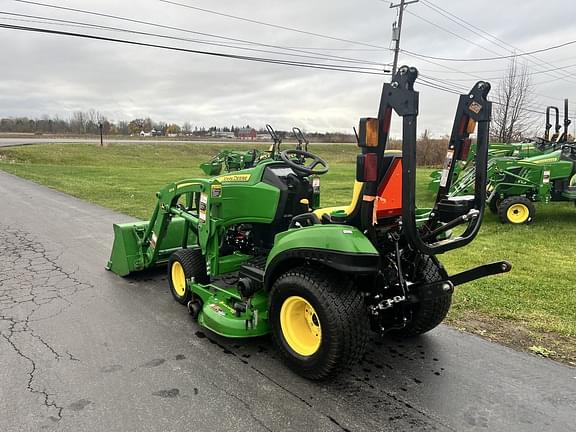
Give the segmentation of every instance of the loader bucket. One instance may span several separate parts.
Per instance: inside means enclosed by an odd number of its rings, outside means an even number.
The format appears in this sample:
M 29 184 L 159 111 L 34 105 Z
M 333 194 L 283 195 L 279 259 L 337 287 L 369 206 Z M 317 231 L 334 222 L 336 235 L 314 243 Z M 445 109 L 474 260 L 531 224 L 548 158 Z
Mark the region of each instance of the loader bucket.
M 148 246 L 143 244 L 143 240 L 149 221 L 144 221 L 120 224 L 113 224 L 114 234 L 114 241 L 110 259 L 107 264 L 106 269 L 111 271 L 121 276 L 126 276 L 133 272 L 143 270 L 166 262 L 171 254 L 182 247 L 184 239 L 185 227 L 184 219 L 180 217 L 174 217 L 168 226 L 167 232 L 163 239 L 155 246 L 159 249 L 157 259 L 153 262 L 148 262 L 147 256 L 145 256 Z M 188 233 L 187 246 L 192 247 L 197 246 L 197 238 L 190 230 Z
M 147 221 L 133 223 L 113 224 L 114 236 L 114 241 L 110 259 L 106 267 L 109 270 L 121 276 L 125 276 L 134 271 L 140 270 L 144 268 L 142 250 L 139 244 L 141 236 L 143 237 L 145 231 L 148 225 Z
M 209 162 L 201 164 L 200 167 L 207 176 L 215 176 L 220 174 L 222 170 L 222 164 L 221 162 L 211 161 L 213 162 Z

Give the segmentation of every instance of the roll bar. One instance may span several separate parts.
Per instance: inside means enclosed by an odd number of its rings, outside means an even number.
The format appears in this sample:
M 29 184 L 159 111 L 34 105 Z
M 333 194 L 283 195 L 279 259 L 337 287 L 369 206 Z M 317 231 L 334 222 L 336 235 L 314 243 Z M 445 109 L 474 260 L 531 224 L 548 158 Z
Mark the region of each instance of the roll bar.
M 552 126 L 550 122 L 550 111 L 554 111 L 555 113 L 555 133 L 558 133 L 561 127 L 560 125 L 559 114 L 559 109 L 555 106 L 548 106 L 546 109 L 546 125 L 544 139 L 548 141 L 550 141 L 550 130 Z
M 309 140 L 307 138 L 301 130 L 301 129 L 297 127 L 293 127 L 292 130 L 295 137 L 298 143 L 297 148 L 299 150 L 303 150 L 308 151 Z M 303 146 L 304 143 L 304 148 Z
M 439 187 L 435 205 L 426 224 L 427 230 L 435 235 L 426 237 L 432 239 L 431 244 L 421 238 L 415 225 L 414 213 L 411 214 L 405 227 L 412 244 L 425 253 L 429 254 L 445 252 L 466 245 L 472 241 L 478 233 L 482 222 L 486 198 L 487 169 L 489 132 L 492 104 L 486 99 L 491 87 L 489 83 L 480 80 L 474 86 L 469 93 L 460 95 Z M 447 222 L 444 227 L 437 228 L 438 223 L 442 218 L 440 213 L 441 207 L 450 202 L 449 192 L 452 184 L 455 165 L 459 161 L 465 161 L 471 144 L 470 135 L 477 129 L 477 140 L 475 164 L 475 178 L 474 195 L 471 199 L 470 209 L 465 213 Z M 448 240 L 434 241 L 437 235 L 451 228 L 462 224 L 467 225 L 463 233 L 458 237 Z M 407 200 L 406 212 L 414 210 L 415 182 L 414 175 L 410 181 L 406 175 L 412 193 L 408 196 L 408 186 L 404 186 L 407 193 L 403 200 Z M 403 161 L 415 169 L 416 163 L 415 144 L 413 149 L 408 148 L 408 161 Z
M 569 111 L 568 100 L 566 97 L 564 100 L 564 123 L 563 121 L 564 129 L 562 142 L 568 142 L 568 129 L 571 123 L 571 121 L 569 118 Z
M 271 152 L 271 158 L 274 159 L 276 154 L 280 152 L 280 145 L 282 142 L 282 140 L 270 124 L 266 124 L 266 128 L 268 132 L 273 140 L 273 144 Z
M 367 147 L 363 148 L 364 153 L 371 152 L 377 154 L 379 160 L 382 161 L 389 133 L 392 110 L 402 118 L 402 226 L 409 243 L 415 248 L 426 254 L 433 255 L 464 246 L 472 241 L 477 234 L 481 225 L 485 203 L 489 128 L 492 105 L 486 98 L 491 85 L 483 81 L 477 82 L 468 94 L 462 94 L 459 99 L 439 189 L 434 206 L 424 227 L 417 227 L 415 197 L 416 183 L 417 123 L 419 95 L 413 88 L 418 74 L 417 68 L 402 66 L 394 76 L 391 83 L 384 84 L 382 92 L 378 117 L 379 128 L 377 148 L 371 149 Z M 459 197 L 458 206 L 463 201 L 465 210 L 447 221 L 444 209 L 452 206 L 454 202 L 449 195 L 456 162 L 466 160 L 471 143 L 470 135 L 477 129 L 475 192 L 473 197 Z M 364 192 L 362 211 L 362 224 L 370 231 L 373 227 L 368 226 L 368 214 L 373 212 L 374 200 L 378 186 L 385 174 L 381 161 L 376 179 L 367 183 Z M 468 224 L 462 235 L 453 239 L 437 240 L 437 236 L 449 229 L 462 224 Z

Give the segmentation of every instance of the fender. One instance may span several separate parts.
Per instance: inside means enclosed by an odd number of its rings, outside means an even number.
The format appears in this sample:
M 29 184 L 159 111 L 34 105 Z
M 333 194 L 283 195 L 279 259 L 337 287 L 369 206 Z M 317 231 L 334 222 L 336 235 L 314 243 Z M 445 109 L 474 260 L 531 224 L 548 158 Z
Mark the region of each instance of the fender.
M 278 276 L 289 268 L 307 262 L 314 262 L 339 271 L 364 275 L 378 272 L 380 257 L 378 252 L 369 240 L 360 230 L 352 226 L 335 224 L 333 225 L 314 225 L 309 227 L 295 228 L 276 235 L 274 245 L 267 259 L 264 278 L 264 286 L 267 291 Z

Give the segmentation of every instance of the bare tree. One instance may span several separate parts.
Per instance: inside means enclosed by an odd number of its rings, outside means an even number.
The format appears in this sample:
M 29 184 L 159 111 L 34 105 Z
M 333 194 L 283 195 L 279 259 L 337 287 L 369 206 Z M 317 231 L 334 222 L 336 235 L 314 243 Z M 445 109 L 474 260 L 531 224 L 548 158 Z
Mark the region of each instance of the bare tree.
M 497 86 L 493 110 L 492 123 L 492 140 L 503 143 L 508 143 L 521 140 L 525 135 L 531 126 L 530 112 L 526 110 L 533 95 L 532 88 L 532 84 L 526 64 L 519 64 L 516 57 L 512 57 L 509 63 L 504 76 Z

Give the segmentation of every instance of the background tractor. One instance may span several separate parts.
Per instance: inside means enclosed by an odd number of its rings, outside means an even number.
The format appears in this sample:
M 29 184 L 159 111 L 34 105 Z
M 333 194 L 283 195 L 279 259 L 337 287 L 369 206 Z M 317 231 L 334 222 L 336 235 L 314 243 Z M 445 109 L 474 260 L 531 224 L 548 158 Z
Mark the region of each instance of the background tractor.
M 559 118 L 559 110 L 555 107 L 548 107 L 546 111 L 546 122 L 545 139 L 533 139 L 531 150 L 516 144 L 510 144 L 506 154 L 497 156 L 490 149 L 487 167 L 487 205 L 492 212 L 498 215 L 502 223 L 521 224 L 529 224 L 534 222 L 536 214 L 535 202 L 545 202 L 572 201 L 576 203 L 576 158 L 573 143 L 569 143 L 568 127 L 572 123 L 568 117 L 568 99 L 564 101 L 564 129 L 562 133 Z M 462 167 L 448 194 L 454 197 L 473 193 L 475 186 L 475 161 L 469 157 L 465 163 L 458 166 Z M 554 134 L 550 137 L 550 111 L 555 111 L 556 122 Z M 490 148 L 497 147 L 496 152 L 503 151 L 505 145 L 493 144 Z M 526 157 L 530 152 L 532 156 Z
M 527 224 L 534 222 L 536 211 L 534 202 L 550 202 L 567 201 L 576 202 L 576 144 L 563 144 L 560 150 L 554 152 L 520 160 L 496 160 L 490 171 L 487 202 L 491 211 L 498 214 L 502 223 Z
M 568 99 L 564 99 L 564 129 L 562 134 L 558 107 L 552 106 L 546 107 L 546 121 L 544 138 L 536 137 L 526 140 L 526 142 L 505 144 L 501 143 L 493 143 L 489 145 L 488 154 L 488 178 L 490 178 L 496 161 L 524 159 L 537 156 L 558 150 L 571 139 L 568 133 L 568 128 L 571 122 L 568 116 Z M 467 157 L 455 167 L 454 180 L 451 192 L 452 196 L 470 194 L 474 185 L 475 169 L 474 163 L 476 147 L 473 143 Z M 430 173 L 431 180 L 428 185 L 428 190 L 434 193 L 438 191 L 438 186 L 441 176 L 441 170 Z M 553 110 L 555 115 L 554 133 L 550 135 L 552 126 L 550 114 Z
M 449 276 L 436 255 L 469 244 L 478 233 L 482 220 L 486 189 L 477 186 L 475 196 L 448 197 L 456 161 L 463 160 L 472 133 L 477 129 L 476 186 L 485 185 L 491 103 L 485 99 L 491 86 L 479 81 L 469 93 L 460 97 L 436 203 L 430 210 L 415 208 L 416 141 L 419 94 L 413 88 L 417 75 L 416 69 L 403 66 L 383 89 L 377 118 L 360 119 L 355 191 L 350 205 L 324 209 L 320 207 L 320 176 L 329 171 L 328 163 L 302 146 L 306 138 L 299 139 L 299 148 L 280 151 L 278 139 L 266 158 L 259 160 L 252 167 L 209 178 L 193 178 L 170 183 L 157 193 L 157 203 L 149 221 L 114 225 L 115 239 L 108 269 L 122 276 L 161 264 L 167 264 L 170 289 L 176 301 L 186 306 L 200 325 L 222 336 L 238 338 L 271 334 L 286 365 L 308 379 L 322 379 L 357 361 L 364 354 L 371 331 L 405 337 L 423 334 L 440 324 L 449 310 L 454 287 L 485 276 L 510 271 L 510 264 L 504 261 L 486 265 Z M 394 112 L 403 118 L 402 155 L 386 153 L 391 117 Z M 452 238 L 449 233 L 460 225 L 461 234 Z

